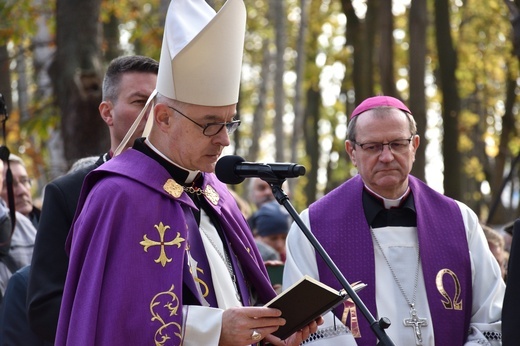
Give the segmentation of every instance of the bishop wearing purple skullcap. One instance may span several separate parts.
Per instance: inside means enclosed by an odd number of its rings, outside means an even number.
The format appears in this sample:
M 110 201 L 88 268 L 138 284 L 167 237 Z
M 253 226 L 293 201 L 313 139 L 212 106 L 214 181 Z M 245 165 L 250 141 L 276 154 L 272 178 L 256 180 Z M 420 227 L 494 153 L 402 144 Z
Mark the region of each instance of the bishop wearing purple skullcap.
M 390 96 L 375 96 L 362 101 L 352 113 L 347 131 L 346 150 L 358 173 L 311 205 L 301 213 L 301 218 L 313 233 L 349 282 L 361 281 L 367 284 L 366 288 L 359 292 L 359 296 L 375 318 L 388 317 L 392 323 L 386 332 L 395 345 L 501 345 L 501 310 L 505 287 L 499 266 L 489 249 L 477 216 L 469 207 L 438 192 L 410 174 L 420 142 L 415 121 L 409 109 L 402 101 Z M 354 304 L 348 301 L 325 316 L 325 322 L 305 345 L 375 345 L 378 341 L 369 324 Z M 293 224 L 287 238 L 283 288 L 293 284 L 304 273 L 340 290 L 338 281 L 298 227 Z
M 411 111 L 405 106 L 403 102 L 393 97 L 389 96 L 374 96 L 365 100 L 355 108 L 351 115 L 351 119 L 357 116 L 362 113 L 375 108 L 386 107 L 391 107 L 399 109 L 407 113 L 411 114 Z

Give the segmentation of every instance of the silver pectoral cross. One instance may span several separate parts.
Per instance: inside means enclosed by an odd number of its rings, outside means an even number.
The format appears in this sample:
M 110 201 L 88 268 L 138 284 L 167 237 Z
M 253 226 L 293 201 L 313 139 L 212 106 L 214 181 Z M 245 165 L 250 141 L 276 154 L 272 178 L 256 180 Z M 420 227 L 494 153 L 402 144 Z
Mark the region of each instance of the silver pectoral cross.
M 412 317 L 403 320 L 404 325 L 407 327 L 411 327 L 414 329 L 414 333 L 416 344 L 417 346 L 421 346 L 422 344 L 422 334 L 421 327 L 429 325 L 428 324 L 426 318 L 420 318 L 417 316 L 417 312 L 415 309 L 414 304 L 411 304 L 410 309 L 410 316 Z

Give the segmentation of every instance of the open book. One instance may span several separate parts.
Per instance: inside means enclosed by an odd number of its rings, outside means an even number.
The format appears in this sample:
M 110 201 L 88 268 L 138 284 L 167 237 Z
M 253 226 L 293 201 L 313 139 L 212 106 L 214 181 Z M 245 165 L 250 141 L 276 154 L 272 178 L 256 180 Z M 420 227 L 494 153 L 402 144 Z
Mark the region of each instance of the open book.
M 282 312 L 282 318 L 286 319 L 286 324 L 272 334 L 283 340 L 302 328 L 320 316 L 331 310 L 348 298 L 348 295 L 344 289 L 339 291 L 328 286 L 314 279 L 306 275 L 304 277 L 285 290 L 264 306 L 280 309 Z M 350 285 L 356 293 L 367 285 L 359 282 Z

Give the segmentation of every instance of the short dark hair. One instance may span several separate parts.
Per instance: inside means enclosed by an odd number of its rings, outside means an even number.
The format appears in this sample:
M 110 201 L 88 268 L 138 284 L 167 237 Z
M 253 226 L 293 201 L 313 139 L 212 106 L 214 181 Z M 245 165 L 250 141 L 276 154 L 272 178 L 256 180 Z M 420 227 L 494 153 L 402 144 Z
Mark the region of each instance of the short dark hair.
M 156 60 L 148 57 L 137 55 L 132 56 L 124 56 L 113 59 L 108 66 L 103 82 L 103 100 L 109 100 L 114 101 L 117 99 L 119 92 L 118 88 L 120 83 L 121 77 L 124 73 L 134 72 L 151 73 L 158 74 L 159 64 Z

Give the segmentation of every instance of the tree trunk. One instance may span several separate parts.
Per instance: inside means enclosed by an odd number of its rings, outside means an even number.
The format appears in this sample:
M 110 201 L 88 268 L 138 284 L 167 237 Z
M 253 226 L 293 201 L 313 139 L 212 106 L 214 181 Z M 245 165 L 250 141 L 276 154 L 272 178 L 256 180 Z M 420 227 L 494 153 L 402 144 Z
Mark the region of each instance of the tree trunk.
M 11 112 L 12 106 L 11 79 L 10 71 L 9 67 L 11 60 L 6 45 L 0 45 L 0 93 L 3 97 L 3 99 L 8 114 Z M 0 120 L 3 120 L 2 115 L 3 109 L 0 109 Z M 1 144 L 4 144 L 5 138 L 1 138 Z
M 444 136 L 443 137 L 442 150 L 444 162 L 444 194 L 455 199 L 462 200 L 461 181 L 461 156 L 458 146 L 458 121 L 460 109 L 460 100 L 458 92 L 456 76 L 457 60 L 456 52 L 453 45 L 450 28 L 449 0 L 437 0 L 435 3 L 435 19 L 436 45 L 438 53 L 439 67 L 439 76 L 443 102 L 442 107 Z
M 303 91 L 303 81 L 305 77 L 306 52 L 305 45 L 307 34 L 309 4 L 309 0 L 300 0 L 301 14 L 297 43 L 296 72 L 295 94 L 294 103 L 294 124 L 291 144 L 290 161 L 295 163 L 299 159 L 298 154 L 298 145 L 302 139 L 304 117 L 303 110 L 304 110 Z M 289 179 L 289 191 L 295 191 L 295 187 L 296 181 L 293 179 Z
M 49 13 L 43 12 L 36 20 L 38 28 L 36 34 L 33 39 L 33 64 L 36 80 L 36 86 L 35 99 L 38 104 L 43 106 L 35 111 L 34 116 L 39 116 L 44 117 L 46 113 L 56 114 L 55 109 L 51 106 L 53 102 L 53 92 L 51 76 L 49 75 L 52 61 L 55 57 L 56 51 L 54 38 L 49 29 L 49 24 L 53 19 Z M 38 183 L 38 187 L 43 187 L 49 181 L 63 174 L 68 168 L 64 158 L 64 151 L 61 133 L 58 129 L 52 129 L 49 134 L 49 138 L 45 144 L 49 156 L 46 166 L 42 167 L 47 174 L 40 174 L 40 179 Z M 43 0 L 34 0 L 39 6 Z
M 17 83 L 18 105 L 19 112 L 20 116 L 19 119 L 20 123 L 25 122 L 30 119 L 29 108 L 28 80 L 27 72 L 27 68 L 26 57 L 27 53 L 25 48 L 23 44 L 20 44 L 15 58 L 16 62 Z
M 262 46 L 264 47 L 263 52 L 263 56 L 260 75 L 260 83 L 258 86 L 258 103 L 255 108 L 253 118 L 251 144 L 248 154 L 248 160 L 253 162 L 258 160 L 260 151 L 260 141 L 265 125 L 266 104 L 268 87 L 270 83 L 270 74 L 269 67 L 272 61 L 271 54 L 269 50 L 269 39 L 264 39 Z
M 495 158 L 495 162 L 492 176 L 490 177 L 491 199 L 489 214 L 487 220 L 487 224 L 496 224 L 511 221 L 510 217 L 505 216 L 505 209 L 501 199 L 505 187 L 507 183 L 513 183 L 512 177 L 518 178 L 517 174 L 511 173 L 517 171 L 519 167 L 513 167 L 519 165 L 518 159 L 511 159 L 508 176 L 505 176 L 506 164 L 507 159 L 511 154 L 508 146 L 511 138 L 516 135 L 515 130 L 515 122 L 513 109 L 515 105 L 517 83 L 516 78 L 509 73 L 509 79 L 507 85 L 506 94 L 505 111 L 502 120 L 502 131 L 500 135 L 500 140 L 498 148 L 498 153 Z
M 307 157 L 309 161 L 309 165 L 306 172 L 307 184 L 305 188 L 306 203 L 309 204 L 316 200 L 317 196 L 317 177 L 319 165 L 320 147 L 318 131 L 318 126 L 321 102 L 320 90 L 318 85 L 311 85 L 307 91 L 307 103 L 305 111 L 305 141 Z
M 417 150 L 415 162 L 412 170 L 412 174 L 421 180 L 426 181 L 425 174 L 425 168 L 426 164 L 425 151 L 427 144 L 425 135 L 427 123 L 426 116 L 426 106 L 425 83 L 424 85 L 425 75 L 426 43 L 427 15 L 427 0 L 416 0 L 411 3 L 409 18 L 409 27 L 410 37 L 409 58 L 410 72 L 409 70 L 410 93 L 408 105 L 417 123 L 417 131 L 421 138 L 421 144 Z
M 347 19 L 346 32 L 346 45 L 353 47 L 353 57 L 349 62 L 345 62 L 346 65 L 352 64 L 352 77 L 346 76 L 345 78 L 352 78 L 355 95 L 355 104 L 357 105 L 367 98 L 373 96 L 374 91 L 373 72 L 373 57 L 375 34 L 375 17 L 377 13 L 376 8 L 378 0 L 367 0 L 367 10 L 364 22 L 360 21 L 355 12 L 352 1 L 345 0 L 341 0 L 343 11 Z M 349 113 L 347 104 L 347 114 Z
M 109 16 L 109 21 L 103 24 L 103 35 L 105 50 L 105 61 L 109 62 L 115 58 L 121 55 L 120 42 L 120 33 L 119 29 L 120 21 L 113 11 Z
M 83 157 L 101 154 L 109 148 L 109 139 L 107 126 L 102 120 L 99 114 L 98 107 L 101 100 L 102 79 L 103 75 L 100 54 L 100 28 L 98 22 L 101 0 L 58 0 L 56 9 L 57 15 L 57 50 L 53 68 L 55 73 L 54 78 L 54 88 L 61 114 L 61 127 L 66 162 L 70 165 L 76 160 Z
M 380 1 L 377 16 L 379 24 L 380 39 L 379 50 L 378 54 L 376 54 L 379 58 L 378 60 L 379 64 L 381 83 L 381 87 L 384 95 L 400 98 L 396 86 L 394 70 L 394 40 L 393 36 L 394 26 L 392 10 L 392 1 Z
M 271 0 L 271 15 L 274 20 L 276 53 L 275 58 L 275 65 L 276 67 L 274 81 L 274 95 L 275 117 L 274 123 L 275 143 L 276 151 L 275 156 L 275 160 L 281 162 L 285 161 L 285 137 L 283 121 L 285 104 L 284 78 L 285 66 L 284 56 L 287 39 L 286 34 L 285 23 L 286 19 L 285 2 L 278 0 Z

